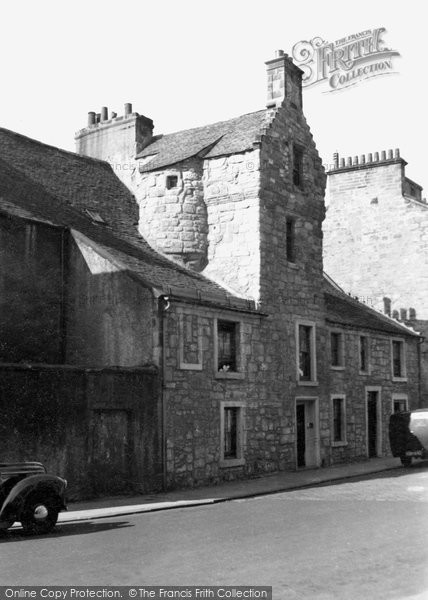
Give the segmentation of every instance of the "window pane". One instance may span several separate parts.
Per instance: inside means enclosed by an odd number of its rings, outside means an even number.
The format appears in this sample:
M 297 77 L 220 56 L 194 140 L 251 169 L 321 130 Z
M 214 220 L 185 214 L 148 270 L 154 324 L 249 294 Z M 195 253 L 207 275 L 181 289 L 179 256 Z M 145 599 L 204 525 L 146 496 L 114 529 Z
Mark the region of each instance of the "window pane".
M 342 429 L 343 421 L 343 416 L 342 412 L 343 404 L 343 399 L 339 398 L 333 398 L 333 439 L 335 442 L 339 441 L 343 441 L 343 433 Z
M 393 357 L 393 377 L 402 377 L 402 363 L 401 358 L 402 342 L 398 341 L 392 341 Z
M 293 262 L 295 261 L 295 223 L 293 219 L 286 219 L 286 256 L 288 261 Z
M 228 407 L 224 409 L 224 458 L 238 458 L 238 414 L 239 408 L 235 407 Z
M 236 371 L 236 324 L 232 322 L 222 321 L 218 321 L 218 370 L 227 370 Z
M 299 325 L 299 371 L 301 380 L 311 380 L 312 376 L 311 361 L 311 327 L 309 326 Z
M 367 369 L 367 338 L 362 336 L 361 338 L 360 336 L 360 370 L 362 371 L 366 371 Z
M 301 150 L 296 147 L 293 147 L 293 184 L 300 187 L 302 183 L 302 172 L 303 154 Z
M 340 347 L 340 334 L 336 333 L 331 333 L 331 364 L 334 366 L 340 366 L 341 364 Z

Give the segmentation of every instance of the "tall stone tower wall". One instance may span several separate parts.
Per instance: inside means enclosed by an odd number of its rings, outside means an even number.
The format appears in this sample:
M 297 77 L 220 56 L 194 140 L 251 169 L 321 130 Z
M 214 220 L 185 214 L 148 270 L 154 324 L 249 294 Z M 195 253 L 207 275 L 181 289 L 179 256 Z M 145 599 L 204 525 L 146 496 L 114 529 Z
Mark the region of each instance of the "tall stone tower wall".
M 398 151 L 376 153 L 358 158 L 336 161 L 336 168 L 328 173 L 328 208 L 324 228 L 324 263 L 326 271 L 348 292 L 383 310 L 383 297 L 389 297 L 394 308 L 415 307 L 418 319 L 428 319 L 428 206 L 422 199 L 420 186 L 404 176 L 406 163 L 400 156 Z

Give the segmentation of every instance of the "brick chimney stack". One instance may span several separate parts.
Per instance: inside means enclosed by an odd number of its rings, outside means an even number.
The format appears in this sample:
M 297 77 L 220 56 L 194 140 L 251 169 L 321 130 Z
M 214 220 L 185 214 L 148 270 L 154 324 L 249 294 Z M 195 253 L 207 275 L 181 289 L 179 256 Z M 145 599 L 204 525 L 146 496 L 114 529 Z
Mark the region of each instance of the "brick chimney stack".
M 266 62 L 267 70 L 267 108 L 279 107 L 285 98 L 288 98 L 291 104 L 298 108 L 302 109 L 302 79 L 303 71 L 295 65 L 289 56 L 282 50 L 275 51 L 275 58 Z

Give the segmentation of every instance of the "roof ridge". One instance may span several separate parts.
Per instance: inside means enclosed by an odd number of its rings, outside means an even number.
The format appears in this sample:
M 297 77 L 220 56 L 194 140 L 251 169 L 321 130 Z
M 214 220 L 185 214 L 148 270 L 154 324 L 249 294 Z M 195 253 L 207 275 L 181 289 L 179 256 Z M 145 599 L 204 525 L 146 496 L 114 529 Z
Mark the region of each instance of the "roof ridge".
M 179 130 L 172 131 L 168 133 L 160 134 L 156 134 L 164 138 L 173 135 L 185 132 L 190 132 L 208 128 L 214 126 L 225 124 L 243 117 L 265 112 L 269 109 L 260 109 L 260 110 L 248 112 L 231 118 L 202 125 L 196 127 L 192 127 Z

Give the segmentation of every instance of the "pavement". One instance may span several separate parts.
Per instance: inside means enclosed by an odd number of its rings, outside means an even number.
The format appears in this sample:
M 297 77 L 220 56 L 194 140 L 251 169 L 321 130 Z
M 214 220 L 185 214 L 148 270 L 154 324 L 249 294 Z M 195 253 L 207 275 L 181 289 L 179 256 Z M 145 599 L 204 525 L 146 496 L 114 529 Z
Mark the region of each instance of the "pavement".
M 186 489 L 147 495 L 110 497 L 81 502 L 69 503 L 67 512 L 59 513 L 59 523 L 64 523 L 89 520 L 141 513 L 214 504 L 227 501 L 248 498 L 314 486 L 339 480 L 365 476 L 392 469 L 403 468 L 398 458 L 375 458 L 362 462 L 317 469 L 305 469 L 297 471 L 285 471 L 246 480 L 241 480 L 223 483 L 215 486 Z

